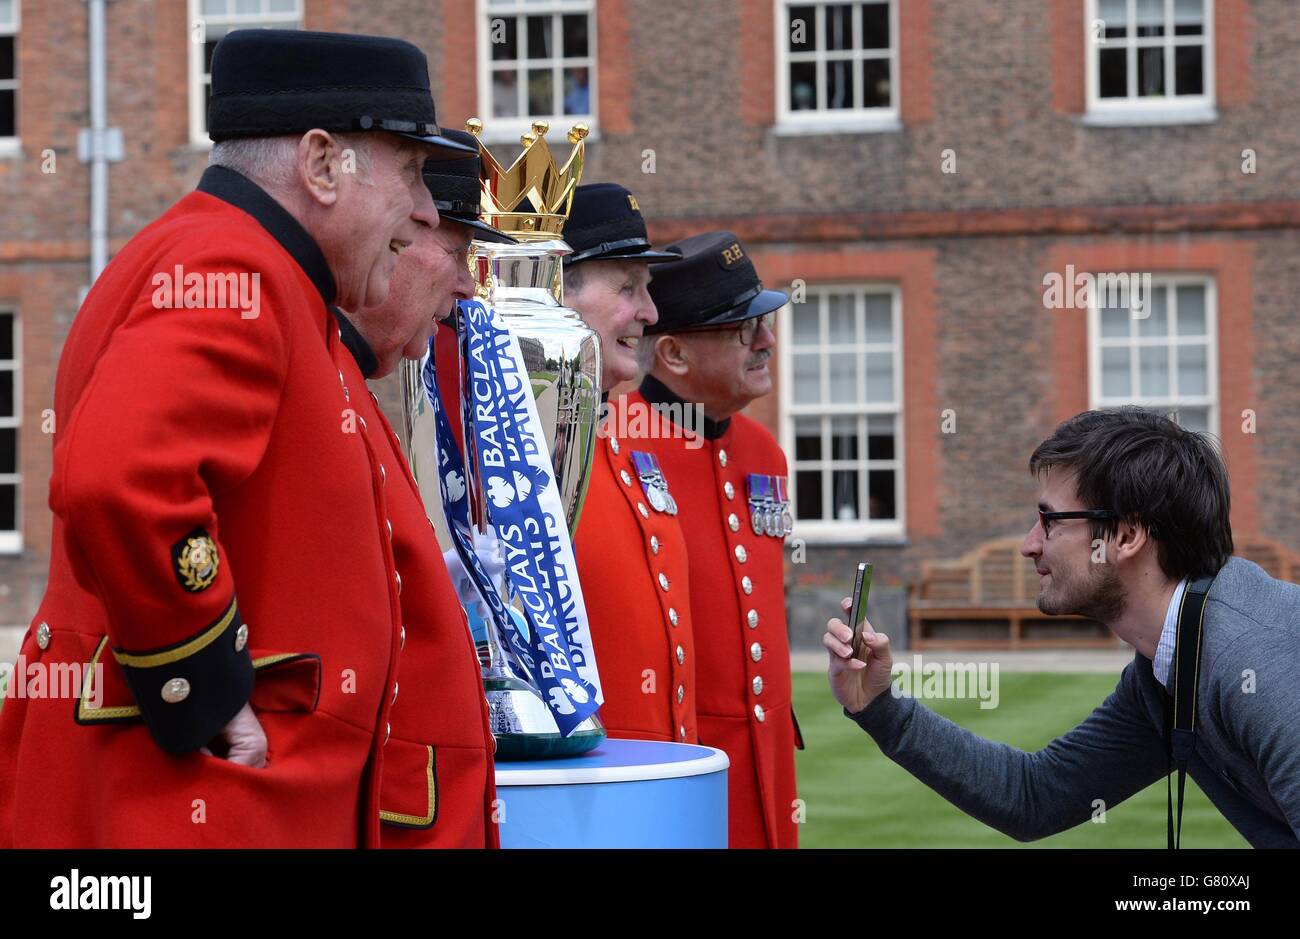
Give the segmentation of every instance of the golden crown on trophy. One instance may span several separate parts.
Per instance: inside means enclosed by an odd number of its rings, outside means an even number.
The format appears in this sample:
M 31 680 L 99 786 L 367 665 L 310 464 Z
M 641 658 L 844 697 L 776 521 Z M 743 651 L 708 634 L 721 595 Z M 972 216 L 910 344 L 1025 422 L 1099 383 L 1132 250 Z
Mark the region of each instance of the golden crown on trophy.
M 575 124 L 566 137 L 574 147 L 567 161 L 559 168 L 545 139 L 550 124 L 536 120 L 531 126 L 532 132 L 521 135 L 522 152 L 509 168 L 503 168 L 485 146 L 481 146 L 481 205 L 485 222 L 519 240 L 528 241 L 549 240 L 560 236 L 571 207 L 574 192 L 581 178 L 588 127 L 582 123 Z M 483 122 L 475 117 L 466 122 L 466 129 L 477 138 L 483 131 Z

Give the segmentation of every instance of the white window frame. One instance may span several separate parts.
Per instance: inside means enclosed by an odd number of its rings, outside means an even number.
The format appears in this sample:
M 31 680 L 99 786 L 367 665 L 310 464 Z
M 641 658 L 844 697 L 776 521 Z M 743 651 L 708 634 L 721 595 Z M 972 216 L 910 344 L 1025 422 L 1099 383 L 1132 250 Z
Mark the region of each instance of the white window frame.
M 795 424 L 798 417 L 871 416 L 892 416 L 895 421 L 895 455 L 892 461 L 868 461 L 865 438 L 861 440 L 858 472 L 865 474 L 869 463 L 893 463 L 896 483 L 895 519 L 882 520 L 862 519 L 843 521 L 830 519 L 800 520 L 793 508 L 794 522 L 793 536 L 814 543 L 860 542 L 865 540 L 895 542 L 904 539 L 906 531 L 906 461 L 903 334 L 902 293 L 899 284 L 887 282 L 842 282 L 825 281 L 807 286 L 807 298 L 828 293 L 877 294 L 886 293 L 890 296 L 893 363 L 893 406 L 870 404 L 861 401 L 833 404 L 796 404 L 793 400 L 793 303 L 783 307 L 777 314 L 778 327 L 780 439 L 788 458 L 789 497 L 793 507 L 797 507 L 797 465 L 795 442 Z M 824 452 L 822 462 L 831 462 L 830 453 Z M 830 347 L 822 345 L 819 354 L 825 354 Z M 868 348 L 861 353 L 887 350 Z
M 1093 25 L 1099 20 L 1099 0 L 1085 0 L 1084 32 L 1087 109 L 1083 122 L 1098 126 L 1109 126 L 1205 123 L 1217 121 L 1215 67 L 1215 0 L 1203 0 L 1205 12 L 1203 31 L 1199 37 L 1177 37 L 1167 28 L 1165 36 L 1140 39 L 1132 35 L 1123 40 L 1124 48 L 1129 50 L 1129 87 L 1137 80 L 1136 49 L 1140 46 L 1162 45 L 1165 50 L 1166 82 L 1172 81 L 1174 61 L 1173 48 L 1179 45 L 1203 45 L 1203 94 L 1194 96 L 1170 95 L 1151 97 L 1101 98 L 1100 93 L 1099 49 L 1107 42 L 1103 34 L 1099 37 Z M 1136 0 L 1126 0 L 1129 23 L 1135 22 Z M 1166 25 L 1172 22 L 1174 0 L 1166 0 Z
M 0 371 L 12 371 L 14 375 L 14 413 L 12 417 L 0 416 L 0 428 L 15 428 L 17 432 L 15 473 L 0 473 L 0 484 L 15 485 L 15 530 L 0 530 L 0 555 L 18 554 L 23 551 L 23 491 L 21 467 L 21 427 L 23 410 L 22 361 L 22 337 L 21 320 L 16 307 L 0 304 L 0 311 L 13 315 L 13 338 L 14 358 L 10 360 L 0 360 Z
M 477 39 L 478 114 L 484 125 L 482 139 L 488 143 L 518 142 L 521 135 L 530 131 L 533 121 L 544 121 L 560 132 L 559 137 L 547 137 L 551 142 L 564 139 L 564 135 L 575 123 L 586 123 L 589 128 L 588 142 L 598 137 L 599 88 L 598 13 L 596 0 L 520 0 L 500 5 L 484 0 L 476 0 L 475 30 Z M 523 30 L 517 31 L 517 48 L 522 57 L 514 60 L 516 71 L 526 74 L 529 69 L 548 65 L 553 71 L 554 87 L 563 95 L 563 63 L 580 63 L 585 60 L 589 75 L 589 114 L 563 114 L 493 117 L 492 64 L 489 21 L 496 16 L 542 15 L 561 16 L 566 14 L 586 14 L 588 18 L 588 55 L 566 60 L 563 55 L 563 35 L 559 32 L 556 48 L 561 54 L 550 59 L 534 60 L 527 57 L 527 38 Z M 527 97 L 526 82 L 521 82 L 519 90 L 526 105 Z
M 840 109 L 790 110 L 789 69 L 792 56 L 788 48 L 790 6 L 817 6 L 816 23 L 824 22 L 823 8 L 848 2 L 853 6 L 854 23 L 860 22 L 860 0 L 774 0 L 777 102 L 776 133 L 784 135 L 867 132 L 894 132 L 902 130 L 900 104 L 899 4 L 903 0 L 889 0 L 890 42 L 889 48 L 891 104 L 887 107 Z M 878 50 L 851 49 L 830 54 L 823 41 L 817 50 L 810 53 L 817 64 L 819 75 L 822 64 L 830 58 L 848 60 L 857 63 L 866 58 L 885 58 L 877 54 Z M 855 88 L 861 88 L 860 72 L 855 74 Z
M 10 156 L 19 154 L 21 150 L 21 135 L 19 102 L 21 97 L 21 81 L 19 77 L 19 62 L 18 58 L 19 36 L 21 29 L 21 0 L 13 0 L 13 23 L 0 23 L 0 35 L 15 37 L 15 61 L 14 65 L 15 77 L 11 79 L 0 79 L 0 90 L 11 90 L 15 92 L 15 134 L 11 136 L 0 136 L 0 156 Z
M 204 80 L 204 49 L 207 38 L 207 26 L 236 27 L 303 28 L 305 0 L 294 0 L 294 10 L 290 13 L 235 14 L 207 17 L 203 17 L 201 0 L 188 0 L 188 18 L 186 24 L 186 42 L 188 49 L 188 85 L 190 141 L 193 147 L 207 149 L 213 145 L 208 135 L 205 119 L 205 104 L 209 82 Z M 200 22 L 204 23 L 202 37 L 195 42 L 194 29 Z
M 1195 273 L 1152 273 L 1152 286 L 1169 287 L 1174 306 L 1167 310 L 1170 333 L 1164 337 L 1134 337 L 1131 325 L 1129 338 L 1121 340 L 1117 337 L 1102 339 L 1100 329 L 1100 310 L 1094 290 L 1088 309 L 1088 372 L 1090 409 L 1107 408 L 1132 404 L 1166 412 L 1185 407 L 1207 408 L 1207 431 L 1218 438 L 1220 417 L 1217 318 L 1217 284 L 1214 275 Z M 1200 337 L 1180 337 L 1173 329 L 1176 301 L 1176 288 L 1180 286 L 1202 286 L 1205 290 L 1207 379 L 1208 394 L 1201 396 L 1175 395 L 1177 364 L 1176 348 L 1180 345 L 1201 345 Z M 1136 350 L 1143 346 L 1163 346 L 1169 349 L 1170 394 L 1160 397 L 1132 395 L 1120 397 L 1105 397 L 1102 393 L 1102 351 L 1103 346 L 1120 346 L 1130 349 L 1130 389 L 1140 389 L 1138 372 L 1139 366 Z

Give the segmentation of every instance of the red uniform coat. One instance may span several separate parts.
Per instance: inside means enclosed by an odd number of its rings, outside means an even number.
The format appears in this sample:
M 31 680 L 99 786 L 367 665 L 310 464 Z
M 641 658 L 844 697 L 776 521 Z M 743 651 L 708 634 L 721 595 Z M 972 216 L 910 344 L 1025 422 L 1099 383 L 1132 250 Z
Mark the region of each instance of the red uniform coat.
M 575 552 L 604 694 L 600 716 L 611 737 L 698 743 L 695 712 L 695 654 L 691 623 L 689 569 L 686 545 L 677 516 L 655 511 L 644 494 L 631 455 L 634 450 L 648 451 L 647 440 L 619 438 L 613 433 L 624 425 L 618 416 L 626 401 L 610 402 L 607 435 L 598 441 L 589 486 L 575 541 Z
M 56 382 L 57 431 L 50 499 L 55 514 L 48 590 L 21 648 L 24 660 L 57 669 L 98 662 L 103 678 L 89 694 L 8 699 L 0 720 L 0 846 L 377 846 L 384 745 L 401 649 L 401 580 L 387 526 L 391 488 L 404 482 L 386 442 L 347 429 L 348 411 L 366 396 L 360 386 L 347 393 L 342 374 L 348 356 L 327 306 L 335 290 L 326 261 L 304 230 L 261 190 L 230 170 L 210 168 L 198 188 L 128 243 L 96 282 L 67 338 Z M 269 764 L 257 770 L 196 752 L 249 700 L 269 738 Z M 259 274 L 256 309 L 217 299 L 211 288 L 181 295 L 188 275 Z M 467 723 L 478 726 L 480 698 L 463 702 Z M 159 274 L 180 281 L 173 296 L 161 292 Z
M 453 588 L 431 522 L 398 440 L 372 393 L 352 395 L 357 431 L 366 434 L 385 465 L 392 468 L 386 493 L 394 560 L 404 579 L 400 600 L 403 627 L 399 630 L 400 661 L 393 688 L 388 742 L 384 749 L 380 797 L 381 843 L 384 848 L 449 847 L 495 847 L 499 844 L 492 803 L 495 798 L 493 747 L 481 675 L 465 616 Z M 347 320 L 340 316 L 340 336 L 354 355 L 344 361 L 342 371 L 348 389 L 365 390 L 362 368 L 369 349 Z
M 783 538 L 754 535 L 749 518 L 746 483 L 747 474 L 786 475 L 786 457 L 767 429 L 741 414 L 720 425 L 710 425 L 694 450 L 682 440 L 664 436 L 645 442 L 655 450 L 680 510 L 679 518 L 689 547 L 692 619 L 696 642 L 697 714 L 700 744 L 721 748 L 728 754 L 729 846 L 797 848 L 794 751 L 797 735 L 791 703 L 791 675 L 784 592 Z M 649 377 L 628 402 L 679 401 L 663 385 Z

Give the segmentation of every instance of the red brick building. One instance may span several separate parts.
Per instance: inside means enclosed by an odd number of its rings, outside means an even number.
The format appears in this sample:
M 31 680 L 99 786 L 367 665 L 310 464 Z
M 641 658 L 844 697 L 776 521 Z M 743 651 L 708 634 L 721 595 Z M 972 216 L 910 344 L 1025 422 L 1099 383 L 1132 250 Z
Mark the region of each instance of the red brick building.
M 120 159 L 107 166 L 107 249 L 110 253 L 194 184 L 205 163 L 205 69 L 212 42 L 237 25 L 284 25 L 404 36 L 428 52 L 441 121 L 453 126 L 477 114 L 505 150 L 531 119 L 592 124 L 587 180 L 615 179 L 635 190 L 660 242 L 710 228 L 731 228 L 747 243 L 768 285 L 794 290 L 800 301 L 781 315 L 777 393 L 752 407 L 787 447 L 798 510 L 789 571 L 793 627 L 803 641 L 816 635 L 861 556 L 877 564 L 873 619 L 900 633 L 903 586 L 916 579 L 922 559 L 956 556 L 994 536 L 1022 533 L 1033 523 L 1036 486 L 1024 468 L 1029 453 L 1058 421 L 1090 406 L 1133 401 L 1175 409 L 1185 423 L 1219 434 L 1232 478 L 1234 531 L 1300 547 L 1300 370 L 1300 332 L 1292 305 L 1300 290 L 1300 104 L 1295 95 L 1300 20 L 1290 0 L 869 0 L 847 3 L 723 0 L 112 0 L 106 3 L 106 126 L 120 130 Z M 60 347 L 90 274 L 92 169 L 79 159 L 78 132 L 91 125 L 89 10 L 86 0 L 0 0 L 0 624 L 27 624 L 43 591 L 49 539 L 50 401 Z M 1150 274 L 1145 316 L 1105 302 L 1050 308 L 1044 278 L 1075 272 Z

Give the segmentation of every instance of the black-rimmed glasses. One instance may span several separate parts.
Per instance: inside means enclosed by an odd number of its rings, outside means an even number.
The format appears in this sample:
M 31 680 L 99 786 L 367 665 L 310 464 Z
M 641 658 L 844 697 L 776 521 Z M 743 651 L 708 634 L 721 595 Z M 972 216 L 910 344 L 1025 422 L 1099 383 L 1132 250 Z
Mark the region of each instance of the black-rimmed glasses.
M 1044 532 L 1045 538 L 1050 536 L 1051 523 L 1058 520 L 1075 519 L 1101 519 L 1118 517 L 1113 510 L 1098 509 L 1086 510 L 1047 512 L 1039 510 L 1039 520 Z

